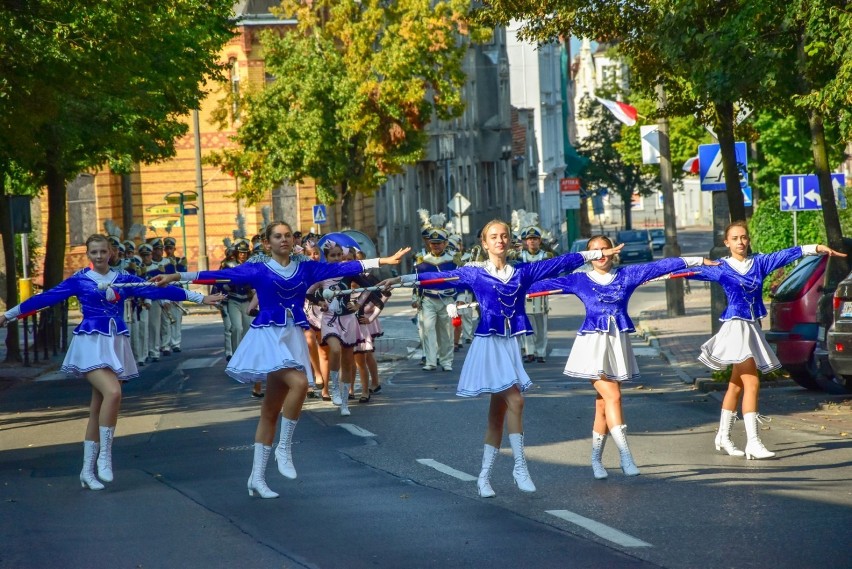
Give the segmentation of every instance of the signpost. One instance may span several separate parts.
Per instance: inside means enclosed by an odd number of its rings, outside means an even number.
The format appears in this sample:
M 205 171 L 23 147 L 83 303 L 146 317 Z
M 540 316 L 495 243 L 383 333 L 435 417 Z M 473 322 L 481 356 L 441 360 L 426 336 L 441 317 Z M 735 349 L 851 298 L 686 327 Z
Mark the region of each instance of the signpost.
M 797 211 L 817 211 L 822 209 L 822 205 L 819 190 L 819 181 L 817 176 L 813 174 L 795 174 L 793 175 L 783 175 L 779 177 L 780 197 L 780 210 L 793 212 L 793 236 L 794 246 L 797 246 Z M 845 175 L 841 173 L 832 173 L 831 178 L 836 200 L 840 209 L 846 209 L 846 199 L 844 190 L 845 184 Z
M 184 191 L 182 192 L 174 192 L 167 194 L 164 198 L 167 204 L 176 204 L 177 207 L 159 207 L 149 208 L 149 211 L 158 210 L 167 210 L 158 212 L 164 215 L 178 215 L 180 226 L 182 230 L 183 256 L 188 258 L 185 216 L 198 214 L 198 207 L 189 201 L 197 199 L 198 195 L 195 191 Z
M 721 151 L 719 144 L 699 145 L 699 171 L 700 187 L 702 191 L 725 191 L 724 173 L 723 169 Z M 740 183 L 744 200 L 744 204 L 747 208 L 752 205 L 752 191 L 748 184 L 747 155 L 747 146 L 745 142 L 735 142 L 736 161 L 740 172 Z
M 316 225 L 321 225 L 327 223 L 327 212 L 325 204 L 318 204 L 313 206 L 313 223 Z
M 470 232 L 469 223 L 469 217 L 465 212 L 470 208 L 471 204 L 467 198 L 458 191 L 452 197 L 447 205 L 448 209 L 453 212 L 454 216 L 452 220 L 456 233 L 464 235 Z
M 559 184 L 561 209 L 568 210 L 580 209 L 580 193 L 581 183 L 579 178 L 561 178 Z

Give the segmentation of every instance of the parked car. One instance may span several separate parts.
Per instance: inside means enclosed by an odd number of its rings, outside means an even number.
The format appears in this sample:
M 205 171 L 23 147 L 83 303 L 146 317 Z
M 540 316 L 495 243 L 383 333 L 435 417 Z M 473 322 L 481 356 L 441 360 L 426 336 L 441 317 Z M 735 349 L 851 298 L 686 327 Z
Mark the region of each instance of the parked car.
M 832 307 L 833 321 L 827 330 L 825 341 L 820 343 L 817 350 L 818 360 L 823 360 L 819 368 L 822 373 L 817 379 L 823 389 L 831 393 L 847 393 L 852 392 L 852 272 L 837 285 L 832 300 Z M 820 352 L 824 352 L 824 357 L 819 359 Z
M 570 253 L 575 253 L 585 251 L 589 240 L 588 238 L 582 238 L 574 240 L 570 248 Z
M 655 250 L 662 250 L 665 245 L 665 229 L 650 229 L 649 232 L 651 238 L 652 244 L 652 248 Z
M 817 380 L 818 370 L 815 349 L 819 334 L 819 327 L 817 317 L 817 309 L 822 291 L 822 284 L 828 257 L 822 256 L 810 256 L 803 258 L 770 295 L 772 299 L 769 310 L 770 320 L 770 329 L 765 334 L 783 367 L 798 384 L 808 389 L 819 390 L 820 386 Z
M 622 263 L 641 262 L 649 262 L 653 260 L 653 253 L 650 236 L 647 230 L 627 230 L 617 232 L 616 237 L 616 244 L 624 243 L 624 248 L 620 251 L 619 256 Z

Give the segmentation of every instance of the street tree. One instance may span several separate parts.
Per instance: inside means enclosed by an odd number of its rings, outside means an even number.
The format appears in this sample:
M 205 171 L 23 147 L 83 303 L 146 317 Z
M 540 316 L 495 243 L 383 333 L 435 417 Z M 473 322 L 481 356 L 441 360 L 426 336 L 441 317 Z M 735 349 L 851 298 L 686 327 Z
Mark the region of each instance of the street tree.
M 204 82 L 221 74 L 218 52 L 233 35 L 231 0 L 176 0 L 166 3 L 137 0 L 101 0 L 93 3 L 71 0 L 5 2 L 0 7 L 0 38 L 4 43 L 0 66 L 0 168 L 13 163 L 30 174 L 39 185 L 46 186 L 48 209 L 46 256 L 43 277 L 45 287 L 55 286 L 63 278 L 66 243 L 66 184 L 82 172 L 112 164 L 149 163 L 175 155 L 175 141 L 189 131 L 183 117 L 204 98 Z
M 240 123 L 234 138 L 235 147 L 207 156 L 207 160 L 240 179 L 237 196 L 253 204 L 281 183 L 314 179 L 319 201 L 330 204 L 342 199 L 342 225 L 351 224 L 355 192 L 373 193 L 391 175 L 403 172 L 403 167 L 422 159 L 428 136 L 425 129 L 435 117 L 445 120 L 460 116 L 465 107 L 460 93 L 465 81 L 462 65 L 469 43 L 484 40 L 491 30 L 467 22 L 470 3 L 464 0 L 404 0 L 390 3 L 383 0 L 363 0 L 356 2 L 284 0 L 279 12 L 297 20 L 295 30 L 282 34 L 266 32 L 262 36 L 266 68 L 273 79 L 242 96 Z

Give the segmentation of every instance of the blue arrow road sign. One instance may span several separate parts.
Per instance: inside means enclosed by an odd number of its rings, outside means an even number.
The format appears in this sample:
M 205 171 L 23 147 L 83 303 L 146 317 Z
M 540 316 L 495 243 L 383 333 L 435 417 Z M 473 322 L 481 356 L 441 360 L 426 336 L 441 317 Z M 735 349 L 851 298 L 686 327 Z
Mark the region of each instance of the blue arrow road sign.
M 313 220 L 314 224 L 325 224 L 327 221 L 327 217 L 326 206 L 323 204 L 313 205 Z
M 813 174 L 806 175 L 783 175 L 779 177 L 780 195 L 780 211 L 810 211 L 822 209 L 819 191 L 819 181 L 817 176 Z M 842 189 L 845 185 L 845 174 L 832 173 L 831 177 L 836 196 L 841 209 L 845 208 L 845 196 Z

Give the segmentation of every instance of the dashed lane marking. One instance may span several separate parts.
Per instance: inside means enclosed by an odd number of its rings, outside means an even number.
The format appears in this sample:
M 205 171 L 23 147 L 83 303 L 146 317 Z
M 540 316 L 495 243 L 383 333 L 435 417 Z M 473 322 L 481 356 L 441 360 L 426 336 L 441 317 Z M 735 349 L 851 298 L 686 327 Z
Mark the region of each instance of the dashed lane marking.
M 204 358 L 191 358 L 182 362 L 178 365 L 178 369 L 184 370 L 193 369 L 198 369 L 211 367 L 217 363 L 221 358 L 219 357 L 208 357 Z
M 468 474 L 431 459 L 417 459 L 417 462 L 424 465 L 432 468 L 440 472 L 466 482 L 478 480 L 477 478 Z
M 338 426 L 346 430 L 351 434 L 357 436 L 366 438 L 371 437 L 376 437 L 377 435 L 354 424 L 348 423 L 340 423 Z
M 600 537 L 623 547 L 652 547 L 652 545 L 620 531 L 616 529 L 596 521 L 566 510 L 547 510 L 546 513 L 582 527 Z

